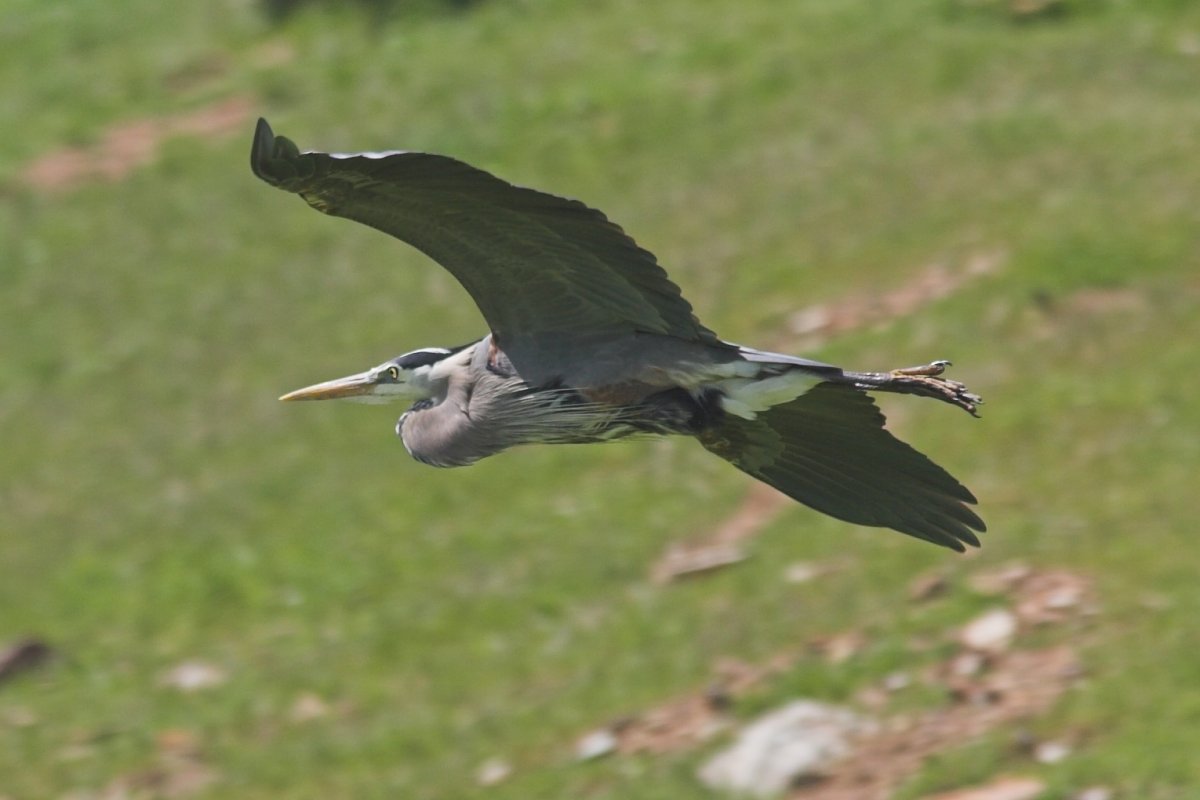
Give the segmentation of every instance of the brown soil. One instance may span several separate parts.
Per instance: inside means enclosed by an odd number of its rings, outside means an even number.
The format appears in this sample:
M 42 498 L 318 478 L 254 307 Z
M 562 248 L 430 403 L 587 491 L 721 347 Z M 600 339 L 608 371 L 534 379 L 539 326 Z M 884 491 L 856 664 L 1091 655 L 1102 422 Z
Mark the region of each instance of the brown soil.
M 192 111 L 175 115 L 123 122 L 110 127 L 95 144 L 85 147 L 68 147 L 50 152 L 34 160 L 21 173 L 25 183 L 38 190 L 49 192 L 67 191 L 92 181 L 118 181 L 135 169 L 153 162 L 157 156 L 163 141 L 176 136 L 219 138 L 246 131 L 256 102 L 248 96 L 238 96 Z

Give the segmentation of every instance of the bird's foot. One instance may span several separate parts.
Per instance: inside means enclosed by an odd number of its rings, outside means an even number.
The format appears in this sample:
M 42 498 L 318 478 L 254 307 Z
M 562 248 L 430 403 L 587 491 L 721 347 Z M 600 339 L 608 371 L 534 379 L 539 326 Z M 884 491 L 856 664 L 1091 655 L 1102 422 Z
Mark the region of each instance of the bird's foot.
M 977 407 L 984 402 L 980 396 L 971 392 L 960 382 L 941 377 L 951 361 L 939 360 L 921 366 L 895 369 L 885 373 L 845 373 L 853 382 L 856 388 L 867 390 L 884 391 L 930 397 L 952 404 L 978 418 Z
M 928 364 L 920 366 L 896 369 L 891 371 L 891 374 L 898 376 L 912 376 L 935 377 L 939 376 L 945 371 L 947 367 L 952 366 L 952 362 L 948 360 L 937 360 Z
M 936 398 L 957 406 L 977 417 L 977 408 L 983 401 L 980 396 L 969 391 L 963 383 L 942 377 L 945 370 L 952 363 L 947 360 L 938 360 L 922 366 L 896 369 L 889 373 L 893 380 L 893 385 L 888 390 Z

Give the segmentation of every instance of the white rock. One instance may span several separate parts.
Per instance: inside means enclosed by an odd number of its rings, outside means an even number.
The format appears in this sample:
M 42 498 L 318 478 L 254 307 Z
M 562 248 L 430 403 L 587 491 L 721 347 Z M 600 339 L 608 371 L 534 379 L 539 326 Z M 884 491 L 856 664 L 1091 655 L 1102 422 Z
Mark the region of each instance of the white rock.
M 598 758 L 609 754 L 615 751 L 618 744 L 617 738 L 613 731 L 606 728 L 597 730 L 585 735 L 576 744 L 575 753 L 577 760 L 588 760 Z
M 299 694 L 293 703 L 289 715 L 293 722 L 306 722 L 326 716 L 329 712 L 328 704 L 317 694 L 310 692 Z
M 1018 622 L 1016 616 L 1008 609 L 993 609 L 972 620 L 962 630 L 959 637 L 962 644 L 972 650 L 991 653 L 1002 652 L 1008 648 L 1017 631 Z
M 211 688 L 224 684 L 228 676 L 222 668 L 207 663 L 198 661 L 185 661 L 165 673 L 161 680 L 162 684 L 185 692 L 192 692 Z
M 875 725 L 846 709 L 807 700 L 798 700 L 762 716 L 745 727 L 731 746 L 712 757 L 698 771 L 699 779 L 712 789 L 763 798 L 780 794 L 803 778 L 815 776 L 851 753 L 853 736 L 871 730 Z
M 1072 800 L 1111 800 L 1115 796 L 1113 790 L 1104 786 L 1094 786 L 1085 789 L 1074 795 Z
M 479 768 L 476 774 L 477 783 L 481 786 L 492 786 L 500 783 L 510 777 L 513 769 L 509 763 L 499 758 L 491 758 L 484 762 Z
M 1080 604 L 1083 594 L 1082 586 L 1073 585 L 1059 588 L 1046 595 L 1043 602 L 1045 608 L 1052 610 L 1063 610 L 1073 608 Z
M 822 306 L 811 306 L 794 313 L 789 321 L 793 333 L 801 335 L 817 333 L 827 327 L 832 322 L 832 315 L 828 309 Z
M 784 574 L 785 580 L 789 583 L 798 584 L 808 582 L 821 575 L 823 570 L 820 565 L 812 562 L 795 562 L 787 567 Z
M 1070 746 L 1063 742 L 1055 741 L 1047 741 L 1038 744 L 1034 751 L 1034 757 L 1039 763 L 1046 764 L 1055 764 L 1060 762 L 1067 758 L 1071 752 Z

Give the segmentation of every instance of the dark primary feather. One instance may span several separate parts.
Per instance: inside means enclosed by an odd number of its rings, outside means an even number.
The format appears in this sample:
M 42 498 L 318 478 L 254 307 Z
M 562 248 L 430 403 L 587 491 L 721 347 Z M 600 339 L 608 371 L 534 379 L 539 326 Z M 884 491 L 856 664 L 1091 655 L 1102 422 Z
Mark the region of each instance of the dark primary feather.
M 250 163 L 255 174 L 272 185 L 301 195 L 310 205 L 328 214 L 349 218 L 384 231 L 420 249 L 452 273 L 473 298 L 502 348 L 526 374 L 526 353 L 568 352 L 572 341 L 584 344 L 605 336 L 651 333 L 728 349 L 702 324 L 653 256 L 598 211 L 579 202 L 519 187 L 449 157 L 413 152 L 343 155 L 299 151 L 288 138 L 275 136 L 265 121 L 258 122 Z M 545 364 L 529 364 L 539 371 L 547 372 Z
M 752 421 L 729 415 L 699 438 L 708 450 L 732 462 L 735 466 L 817 510 L 843 520 L 864 525 L 888 527 L 962 552 L 964 543 L 979 545 L 974 531 L 985 531 L 984 522 L 966 505 L 976 503 L 975 496 L 946 471 L 884 429 L 885 418 L 868 395 L 850 387 L 827 383 L 818 385 L 794 401 L 762 412 Z

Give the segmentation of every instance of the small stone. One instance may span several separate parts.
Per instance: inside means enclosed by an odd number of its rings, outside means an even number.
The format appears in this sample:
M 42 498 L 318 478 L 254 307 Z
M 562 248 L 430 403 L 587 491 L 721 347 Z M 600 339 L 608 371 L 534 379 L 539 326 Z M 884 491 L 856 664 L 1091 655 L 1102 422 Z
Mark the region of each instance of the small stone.
M 810 306 L 793 314 L 790 320 L 790 326 L 793 333 L 799 335 L 805 335 L 818 333 L 829 327 L 832 321 L 830 310 L 822 306 Z
M 997 568 L 972 575 L 968 580 L 968 585 L 977 593 L 987 595 L 1000 595 L 1011 591 L 1033 574 L 1032 568 L 1026 564 L 1018 562 L 1013 562 Z
M 1046 785 L 1038 779 L 1025 777 L 1002 777 L 985 785 L 927 796 L 924 800 L 1035 800 L 1045 791 Z
M 837 762 L 851 754 L 854 736 L 876 729 L 875 725 L 847 709 L 807 700 L 798 700 L 764 715 L 747 725 L 731 746 L 712 757 L 698 771 L 699 779 L 711 789 L 763 798 L 775 796 L 800 783 L 815 779 Z
M 196 661 L 184 661 L 164 674 L 161 680 L 163 685 L 185 692 L 193 692 L 216 687 L 226 682 L 227 674 L 220 668 L 204 662 Z
M 1072 800 L 1112 800 L 1115 796 L 1113 790 L 1104 786 L 1093 786 L 1085 789 L 1072 796 Z
M 1017 616 L 1024 622 L 1031 625 L 1039 625 L 1064 622 L 1076 613 L 1086 597 L 1088 586 L 1086 579 L 1066 571 L 1048 571 L 1035 574 L 1022 583 L 1016 609 Z
M 823 571 L 820 565 L 810 562 L 796 562 L 787 567 L 784 574 L 784 578 L 788 583 L 799 584 L 808 582 L 821 575 Z
M 326 716 L 329 712 L 328 704 L 319 696 L 311 692 L 304 692 L 298 696 L 292 705 L 289 716 L 292 721 L 297 723 L 306 722 Z
M 1079 588 L 1073 586 L 1071 587 L 1063 587 L 1047 594 L 1043 601 L 1044 608 L 1054 610 L 1060 610 L 1073 608 L 1079 604 L 1082 594 Z
M 193 756 L 199 753 L 200 749 L 198 737 L 191 730 L 180 728 L 168 728 L 158 732 L 155 738 L 159 753 L 181 756 Z
M 986 665 L 987 661 L 984 655 L 973 651 L 965 651 L 954 656 L 949 663 L 949 670 L 952 675 L 958 677 L 969 677 L 977 675 L 982 672 Z
M 883 685 L 886 690 L 890 692 L 896 692 L 908 687 L 911 683 L 911 679 L 908 673 L 904 672 L 893 672 L 886 676 L 883 681 Z
M 617 748 L 618 740 L 612 729 L 604 728 L 592 732 L 582 737 L 577 743 L 575 749 L 575 756 L 579 761 L 596 759 L 613 753 Z
M 736 543 L 715 543 L 692 548 L 679 548 L 670 550 L 654 567 L 652 577 L 656 583 L 665 584 L 673 581 L 705 574 L 743 562 L 747 557 L 745 550 Z
M 835 665 L 842 664 L 859 653 L 867 644 L 866 636 L 858 631 L 850 631 L 834 635 L 816 642 L 816 647 L 825 657 L 828 663 Z
M 499 784 L 512 775 L 512 768 L 510 764 L 501 758 L 490 758 L 481 765 L 476 774 L 476 780 L 479 786 L 491 786 Z
M 993 609 L 972 620 L 960 632 L 959 640 L 968 649 L 986 653 L 998 653 L 1008 649 L 1017 631 L 1017 617 L 1006 609 Z
M 1071 753 L 1071 749 L 1069 745 L 1063 742 L 1057 741 L 1046 741 L 1038 744 L 1034 750 L 1034 757 L 1037 762 L 1044 764 L 1055 764 L 1060 762 L 1067 758 Z

